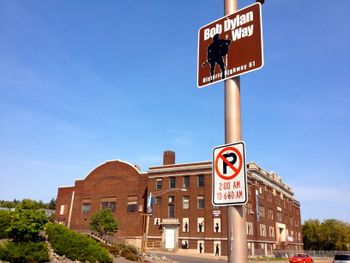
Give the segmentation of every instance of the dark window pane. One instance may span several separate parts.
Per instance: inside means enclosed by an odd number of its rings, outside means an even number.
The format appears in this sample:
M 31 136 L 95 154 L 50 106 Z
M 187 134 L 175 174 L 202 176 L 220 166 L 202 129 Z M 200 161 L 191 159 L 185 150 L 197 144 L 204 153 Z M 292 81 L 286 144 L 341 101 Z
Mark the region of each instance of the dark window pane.
M 199 209 L 203 209 L 204 207 L 204 196 L 198 196 L 197 199 L 198 204 L 197 202 L 197 204 Z
M 132 202 L 128 203 L 127 208 L 127 212 L 137 212 L 137 203 L 130 203 Z
M 175 217 L 175 213 L 173 212 L 175 212 L 174 205 L 169 205 L 168 207 L 168 211 L 169 213 L 168 214 L 169 218 L 174 218 Z
M 156 189 L 158 190 L 162 189 L 162 179 L 157 179 L 156 182 Z
M 185 188 L 189 188 L 189 178 L 190 180 L 189 176 L 184 176 L 183 179 L 183 187 Z
M 198 178 L 198 187 L 204 187 L 204 175 L 199 175 Z
M 101 205 L 101 210 L 103 210 L 108 209 L 112 211 L 110 212 L 116 212 L 116 202 L 102 202 Z
M 170 188 L 175 188 L 176 186 L 176 178 L 174 177 L 170 177 Z

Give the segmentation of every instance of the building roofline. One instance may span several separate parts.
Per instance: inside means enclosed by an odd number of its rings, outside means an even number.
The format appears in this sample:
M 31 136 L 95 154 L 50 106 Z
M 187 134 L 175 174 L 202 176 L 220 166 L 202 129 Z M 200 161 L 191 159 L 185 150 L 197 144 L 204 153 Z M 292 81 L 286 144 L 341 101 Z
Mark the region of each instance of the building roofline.
M 85 178 L 81 180 L 84 180 L 94 171 L 100 167 L 108 163 L 117 162 L 123 163 L 129 165 L 129 166 L 134 168 L 136 172 L 137 171 L 140 174 L 142 174 L 140 170 L 136 167 L 137 166 L 130 163 L 119 159 L 114 159 L 116 160 L 107 160 L 104 162 L 96 166 L 91 170 L 87 174 Z
M 74 188 L 76 186 L 60 186 L 57 188 Z

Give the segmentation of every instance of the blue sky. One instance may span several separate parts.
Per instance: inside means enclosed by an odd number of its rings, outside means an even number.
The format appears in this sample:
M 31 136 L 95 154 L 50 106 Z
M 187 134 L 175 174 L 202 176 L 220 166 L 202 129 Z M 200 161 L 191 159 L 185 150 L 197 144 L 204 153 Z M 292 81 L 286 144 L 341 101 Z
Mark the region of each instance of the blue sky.
M 210 160 L 213 147 L 224 144 L 223 98 L 223 82 L 200 89 L 196 87 L 197 32 L 200 27 L 223 16 L 223 0 L 92 1 L 19 1 L 1 0 L 0 8 L 0 199 L 29 198 L 47 201 L 56 196 L 58 186 L 73 184 L 75 179 L 83 178 L 95 167 L 107 160 L 119 159 L 138 164 L 144 172 L 151 166 L 161 164 L 163 150 L 175 150 L 177 163 Z M 266 170 L 277 172 L 295 192 L 295 196 L 301 203 L 302 219 L 317 218 L 334 218 L 350 222 L 349 154 L 350 102 L 350 25 L 348 17 L 350 0 L 325 1 L 267 0 L 263 7 L 264 68 L 241 77 L 242 130 L 247 149 L 247 161 L 254 161 Z M 240 7 L 245 7 L 255 1 L 239 0 Z

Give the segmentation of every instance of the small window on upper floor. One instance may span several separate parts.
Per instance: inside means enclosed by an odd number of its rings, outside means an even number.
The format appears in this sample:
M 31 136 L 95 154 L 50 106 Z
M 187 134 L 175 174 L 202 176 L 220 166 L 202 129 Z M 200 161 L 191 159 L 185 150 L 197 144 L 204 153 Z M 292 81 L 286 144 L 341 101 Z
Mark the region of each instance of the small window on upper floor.
M 204 208 L 204 196 L 197 196 L 197 208 L 202 209 Z
M 183 196 L 183 209 L 189 209 L 189 196 Z
M 170 188 L 172 189 L 176 187 L 176 177 L 170 177 Z
M 156 180 L 156 190 L 161 190 L 162 188 L 162 180 L 163 179 L 159 178 L 157 179 Z
M 175 202 L 175 196 L 168 196 L 168 203 L 170 204 L 174 204 Z
M 200 175 L 197 177 L 198 181 L 198 187 L 204 187 L 205 178 L 204 175 Z
M 183 188 L 189 188 L 190 177 L 188 176 L 184 176 L 183 179 Z

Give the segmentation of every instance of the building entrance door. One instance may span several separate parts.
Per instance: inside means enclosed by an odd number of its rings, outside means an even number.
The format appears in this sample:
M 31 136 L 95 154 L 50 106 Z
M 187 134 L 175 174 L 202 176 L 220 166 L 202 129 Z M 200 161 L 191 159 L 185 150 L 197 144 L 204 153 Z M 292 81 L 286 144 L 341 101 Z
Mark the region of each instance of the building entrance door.
M 165 231 L 165 248 L 168 249 L 174 249 L 175 247 L 175 228 L 166 228 Z
M 178 236 L 179 222 L 177 218 L 164 218 L 166 219 L 162 219 L 161 225 L 163 230 L 162 237 L 162 248 L 167 250 L 170 251 L 176 251 L 178 248 Z

